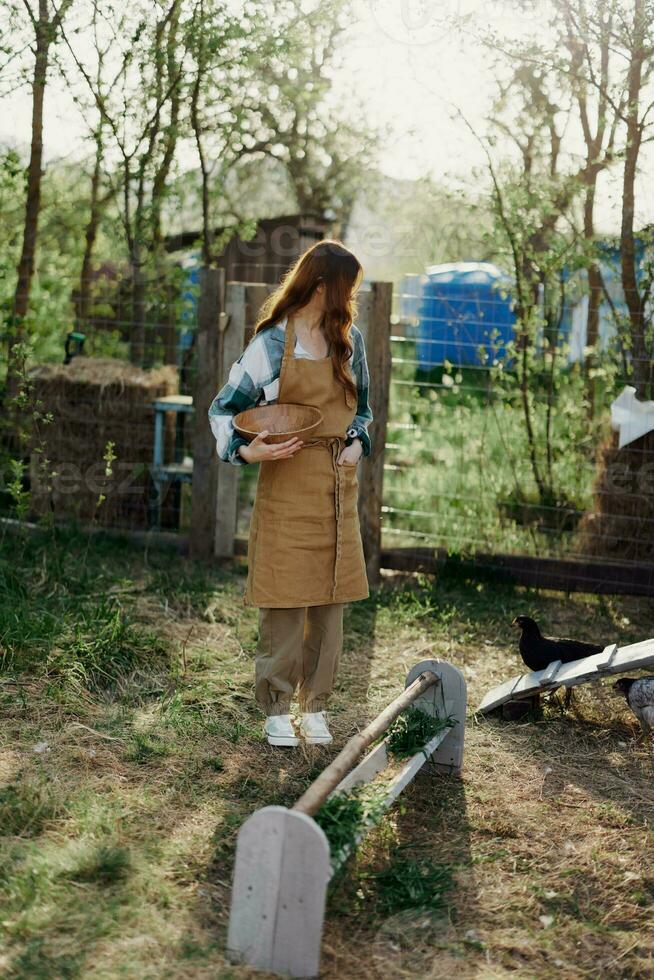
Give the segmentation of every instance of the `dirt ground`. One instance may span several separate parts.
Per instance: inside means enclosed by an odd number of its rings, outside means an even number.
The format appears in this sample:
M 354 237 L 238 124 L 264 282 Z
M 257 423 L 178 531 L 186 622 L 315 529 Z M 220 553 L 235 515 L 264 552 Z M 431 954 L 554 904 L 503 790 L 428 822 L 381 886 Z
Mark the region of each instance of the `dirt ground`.
M 463 779 L 422 774 L 367 841 L 330 892 L 321 976 L 343 980 L 359 978 L 649 978 L 654 976 L 653 747 L 637 740 L 639 726 L 608 683 L 581 688 L 567 713 L 556 695 L 544 703 L 542 715 L 514 723 L 474 715 L 484 692 L 519 669 L 511 618 L 520 613 L 533 614 L 547 633 L 626 643 L 654 636 L 654 604 L 648 600 L 537 593 L 477 580 L 387 576 L 381 590 L 347 609 L 344 657 L 330 715 L 336 743 L 325 748 L 271 749 L 261 738 L 261 717 L 252 700 L 252 660 L 256 636 L 256 611 L 242 608 L 243 568 L 202 570 L 167 553 L 68 541 L 52 569 L 48 550 L 33 548 L 18 568 L 5 569 L 5 598 L 13 603 L 14 617 L 3 620 L 3 671 L 0 675 L 0 812 L 2 816 L 0 976 L 11 978 L 242 978 L 261 975 L 226 962 L 224 948 L 235 840 L 240 824 L 259 805 L 292 803 L 352 733 L 401 690 L 407 669 L 429 649 L 463 669 L 468 684 L 469 704 Z M 454 881 L 441 910 L 390 908 L 380 900 L 375 874 L 401 856 L 447 865 Z M 108 683 L 93 682 L 87 663 L 106 627 L 81 614 L 103 594 L 130 619 L 130 631 L 149 631 L 163 642 L 140 639 L 142 659 Z M 130 651 L 137 633 L 117 634 L 114 620 L 108 648 Z M 59 618 L 43 640 L 56 600 Z M 26 654 L 39 642 L 45 652 L 36 660 Z

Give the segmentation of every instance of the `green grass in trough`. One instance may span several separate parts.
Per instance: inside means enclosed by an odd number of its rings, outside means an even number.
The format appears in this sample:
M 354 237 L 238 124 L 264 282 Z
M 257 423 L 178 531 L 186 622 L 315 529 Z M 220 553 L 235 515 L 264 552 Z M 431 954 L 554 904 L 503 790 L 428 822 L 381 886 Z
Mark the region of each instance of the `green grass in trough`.
M 424 747 L 439 733 L 454 726 L 455 722 L 450 717 L 444 718 L 430 715 L 414 706 L 410 706 L 396 719 L 388 729 L 387 742 L 388 751 L 397 758 L 410 758 L 420 751 L 424 751 Z
M 356 845 L 360 835 L 379 823 L 384 813 L 383 802 L 385 795 L 378 787 L 360 786 L 347 792 L 337 793 L 327 799 L 315 815 L 314 820 L 324 831 L 329 844 L 333 869 L 338 870 Z

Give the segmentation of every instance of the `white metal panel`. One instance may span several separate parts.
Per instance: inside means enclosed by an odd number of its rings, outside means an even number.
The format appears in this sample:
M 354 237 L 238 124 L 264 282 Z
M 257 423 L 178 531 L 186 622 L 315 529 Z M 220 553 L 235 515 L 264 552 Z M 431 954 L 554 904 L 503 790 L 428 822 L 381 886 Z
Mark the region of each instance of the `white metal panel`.
M 654 665 L 654 638 L 619 648 L 616 643 L 609 643 L 601 653 L 560 665 L 553 671 L 559 662 L 553 662 L 543 671 L 533 672 L 515 677 L 488 692 L 483 699 L 477 710 L 483 714 L 491 711 L 510 700 L 529 697 L 536 693 L 554 689 L 562 685 L 569 687 L 601 679 L 607 676 L 645 668 Z
M 256 968 L 295 977 L 314 977 L 318 975 L 326 890 L 331 872 L 329 848 L 324 832 L 309 816 L 277 806 L 270 806 L 255 812 L 243 825 L 238 837 L 227 946 L 231 957 Z

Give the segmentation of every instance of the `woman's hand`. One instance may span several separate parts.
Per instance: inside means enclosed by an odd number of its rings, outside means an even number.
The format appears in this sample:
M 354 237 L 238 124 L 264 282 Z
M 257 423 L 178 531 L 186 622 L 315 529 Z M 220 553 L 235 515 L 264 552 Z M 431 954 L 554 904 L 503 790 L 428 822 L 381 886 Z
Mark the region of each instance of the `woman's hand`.
M 303 442 L 296 437 L 282 443 L 270 444 L 265 442 L 265 438 L 269 435 L 269 430 L 263 430 L 248 444 L 239 446 L 239 453 L 247 463 L 251 463 L 282 459 L 292 457 L 303 446 Z
M 338 465 L 356 465 L 362 454 L 363 449 L 361 441 L 359 438 L 354 438 L 351 444 L 342 449 L 337 461 Z

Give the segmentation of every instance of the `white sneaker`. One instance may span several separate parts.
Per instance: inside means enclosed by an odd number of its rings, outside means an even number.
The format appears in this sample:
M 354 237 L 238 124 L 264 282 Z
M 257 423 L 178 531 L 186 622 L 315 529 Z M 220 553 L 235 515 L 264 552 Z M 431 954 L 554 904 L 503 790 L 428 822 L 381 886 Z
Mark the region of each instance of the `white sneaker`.
M 269 744 L 277 746 L 295 746 L 299 744 L 299 740 L 292 725 L 290 713 L 285 715 L 273 715 L 266 718 L 264 729 Z
M 308 744 L 328 744 L 332 742 L 332 736 L 326 723 L 324 711 L 314 713 L 303 713 L 301 718 L 300 727 L 300 732 Z

